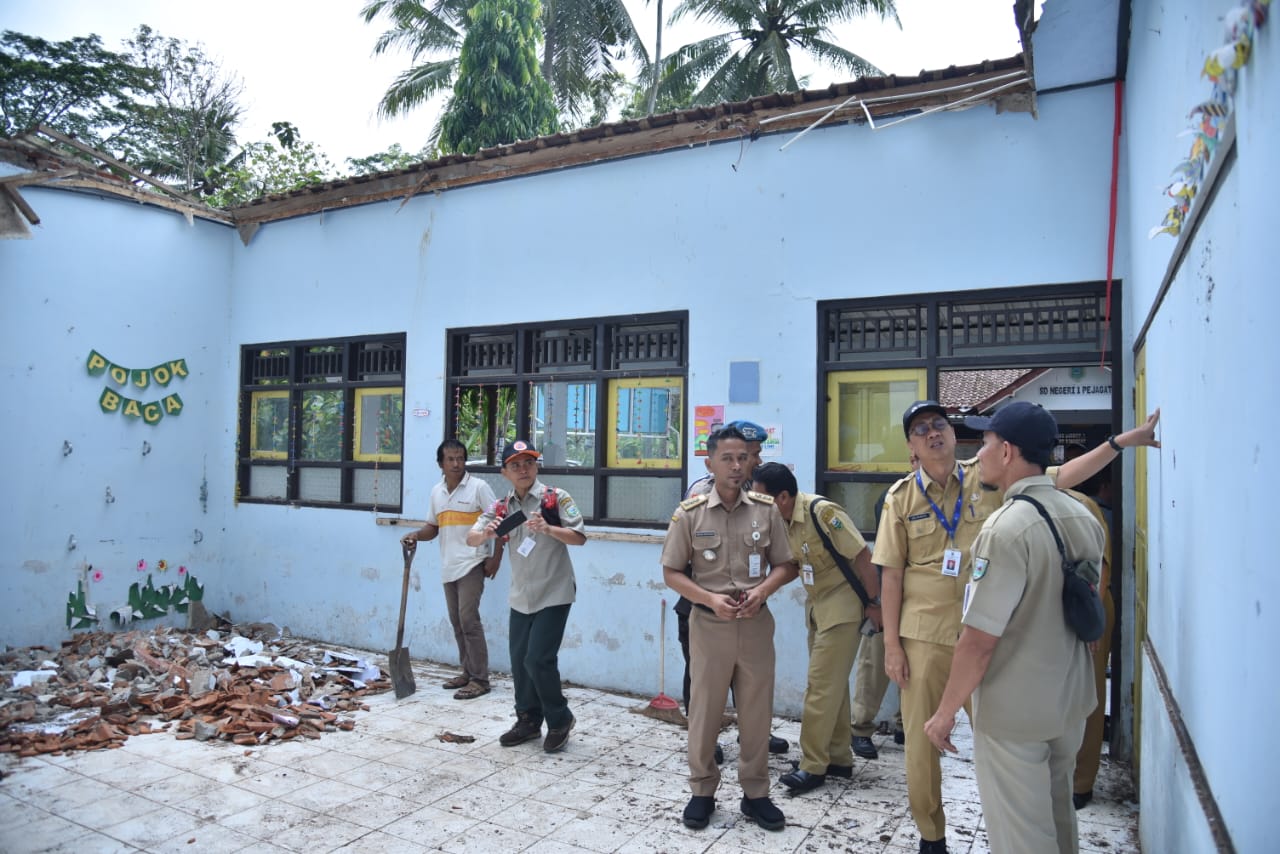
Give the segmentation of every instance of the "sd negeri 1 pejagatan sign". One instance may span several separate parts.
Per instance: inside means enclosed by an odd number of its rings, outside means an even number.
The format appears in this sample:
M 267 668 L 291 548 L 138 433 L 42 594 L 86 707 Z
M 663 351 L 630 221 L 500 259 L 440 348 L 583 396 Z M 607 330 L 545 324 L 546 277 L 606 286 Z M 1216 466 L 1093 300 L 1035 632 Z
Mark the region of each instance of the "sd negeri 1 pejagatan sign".
M 90 352 L 86 365 L 88 373 L 92 376 L 105 375 L 118 386 L 130 389 L 147 389 L 155 385 L 165 389 L 175 378 L 188 378 L 188 369 L 185 359 L 168 361 L 149 368 L 137 369 L 114 364 L 95 350 Z M 98 402 L 102 411 L 110 413 L 118 412 L 127 417 L 138 418 L 150 425 L 158 424 L 166 415 L 175 416 L 181 413 L 183 402 L 177 393 L 171 393 L 158 400 L 146 402 L 130 398 L 108 386 L 103 389 Z

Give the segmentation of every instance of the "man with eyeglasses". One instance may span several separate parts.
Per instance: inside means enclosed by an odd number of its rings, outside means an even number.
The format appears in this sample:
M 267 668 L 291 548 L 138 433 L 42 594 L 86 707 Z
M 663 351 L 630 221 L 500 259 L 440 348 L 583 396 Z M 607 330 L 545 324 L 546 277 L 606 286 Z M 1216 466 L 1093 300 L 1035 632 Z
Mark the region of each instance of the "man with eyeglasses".
M 884 625 L 885 673 L 899 686 L 906 741 L 906 766 L 910 809 L 919 831 L 921 854 L 947 853 L 939 754 L 924 733 L 924 725 L 938 708 L 950 671 L 952 655 L 959 634 L 964 587 L 970 576 L 973 541 L 988 516 L 1003 504 L 1003 492 L 980 486 L 976 460 L 956 462 L 956 437 L 944 407 L 934 400 L 914 402 L 902 415 L 908 450 L 919 458 L 919 468 L 890 487 L 877 532 L 872 562 L 882 568 L 881 596 Z M 1112 461 L 1124 447 L 1159 446 L 1154 434 L 1159 415 L 1158 409 L 1143 425 L 1112 437 L 1089 453 L 1046 472 L 1061 487 L 1075 486 Z

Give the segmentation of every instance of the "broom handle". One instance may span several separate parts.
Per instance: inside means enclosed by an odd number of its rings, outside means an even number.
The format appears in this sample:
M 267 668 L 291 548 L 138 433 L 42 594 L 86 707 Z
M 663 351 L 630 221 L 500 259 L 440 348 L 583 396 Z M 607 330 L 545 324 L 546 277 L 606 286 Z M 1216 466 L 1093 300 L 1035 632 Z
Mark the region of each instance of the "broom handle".
M 666 611 L 666 601 L 663 597 L 661 601 L 660 660 L 660 679 L 659 694 L 665 693 L 665 633 Z

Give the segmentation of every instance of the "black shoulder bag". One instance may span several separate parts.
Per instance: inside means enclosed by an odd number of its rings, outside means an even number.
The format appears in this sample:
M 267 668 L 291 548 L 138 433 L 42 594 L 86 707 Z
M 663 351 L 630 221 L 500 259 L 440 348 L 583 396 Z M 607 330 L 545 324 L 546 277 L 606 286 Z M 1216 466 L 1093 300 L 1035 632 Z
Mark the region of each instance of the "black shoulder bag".
M 809 511 L 813 519 L 813 525 L 828 552 L 834 560 L 849 584 L 860 599 L 864 609 L 870 605 L 870 598 L 862 584 L 856 576 L 845 557 L 836 549 L 828 536 L 819 523 L 816 513 L 816 509 L 822 502 L 830 502 L 830 499 L 819 496 L 812 500 L 809 507 Z
M 1089 643 L 1099 640 L 1105 631 L 1105 610 L 1097 587 L 1100 577 L 1099 567 L 1094 560 L 1072 561 L 1068 559 L 1063 542 L 1049 514 L 1040 502 L 1025 494 L 1017 494 L 1011 500 L 1023 500 L 1034 506 L 1048 525 L 1059 551 L 1064 578 L 1062 595 L 1064 616 L 1067 623 L 1081 640 Z

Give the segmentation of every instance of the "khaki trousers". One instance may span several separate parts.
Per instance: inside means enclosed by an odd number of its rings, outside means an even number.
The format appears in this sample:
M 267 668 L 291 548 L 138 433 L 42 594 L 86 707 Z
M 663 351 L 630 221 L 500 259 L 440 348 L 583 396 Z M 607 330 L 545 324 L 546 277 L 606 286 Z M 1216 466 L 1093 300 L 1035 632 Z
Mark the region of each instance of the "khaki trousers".
M 688 746 L 689 778 L 692 795 L 713 796 L 720 782 L 720 771 L 714 760 L 714 751 L 730 686 L 734 689 L 740 735 L 738 777 L 745 797 L 752 798 L 767 796 L 770 788 L 768 769 L 768 743 L 772 719 L 775 661 L 773 639 L 775 622 L 766 606 L 750 619 L 721 620 L 712 613 L 695 607 L 690 616 L 691 675 L 692 687 L 689 707 Z
M 1069 726 L 1063 736 L 1044 742 L 1013 742 L 992 737 L 974 729 L 975 770 L 992 854 L 1076 854 L 1078 847 L 1076 816 L 1071 797 L 1071 787 L 1075 758 L 1084 730 L 1082 719 Z
M 800 735 L 801 761 L 799 768 L 812 774 L 825 774 L 829 764 L 852 766 L 850 719 L 849 680 L 860 638 L 858 622 L 843 623 L 818 631 L 815 626 L 811 609 L 807 609 L 809 664 Z
M 909 675 L 907 686 L 901 693 L 901 703 L 905 734 L 905 748 L 909 806 L 922 838 L 931 842 L 945 838 L 946 825 L 941 793 L 941 769 L 939 753 L 926 736 L 923 727 L 939 706 L 949 674 L 954 647 L 902 637 L 901 641 L 907 660 Z M 971 702 L 966 700 L 964 707 L 972 722 Z
M 1099 767 L 1104 733 L 1107 701 L 1106 690 L 1106 671 L 1109 659 L 1114 621 L 1114 604 L 1109 590 L 1104 590 L 1102 595 L 1106 616 L 1106 626 L 1093 657 L 1098 705 L 1086 720 L 1083 739 L 1076 761 L 1074 776 L 1073 791 L 1082 794 L 1092 791 Z
M 856 660 L 856 672 L 852 708 L 852 735 L 866 737 L 874 735 L 877 729 L 876 716 L 880 709 L 890 681 L 884 669 L 884 632 L 879 632 L 862 640 Z M 895 730 L 902 730 L 902 714 L 900 706 L 894 715 Z
M 479 607 L 485 584 L 484 566 L 481 562 L 460 579 L 443 584 L 448 616 L 453 630 L 463 674 L 471 680 L 487 687 L 490 683 L 487 643 L 480 615 Z

